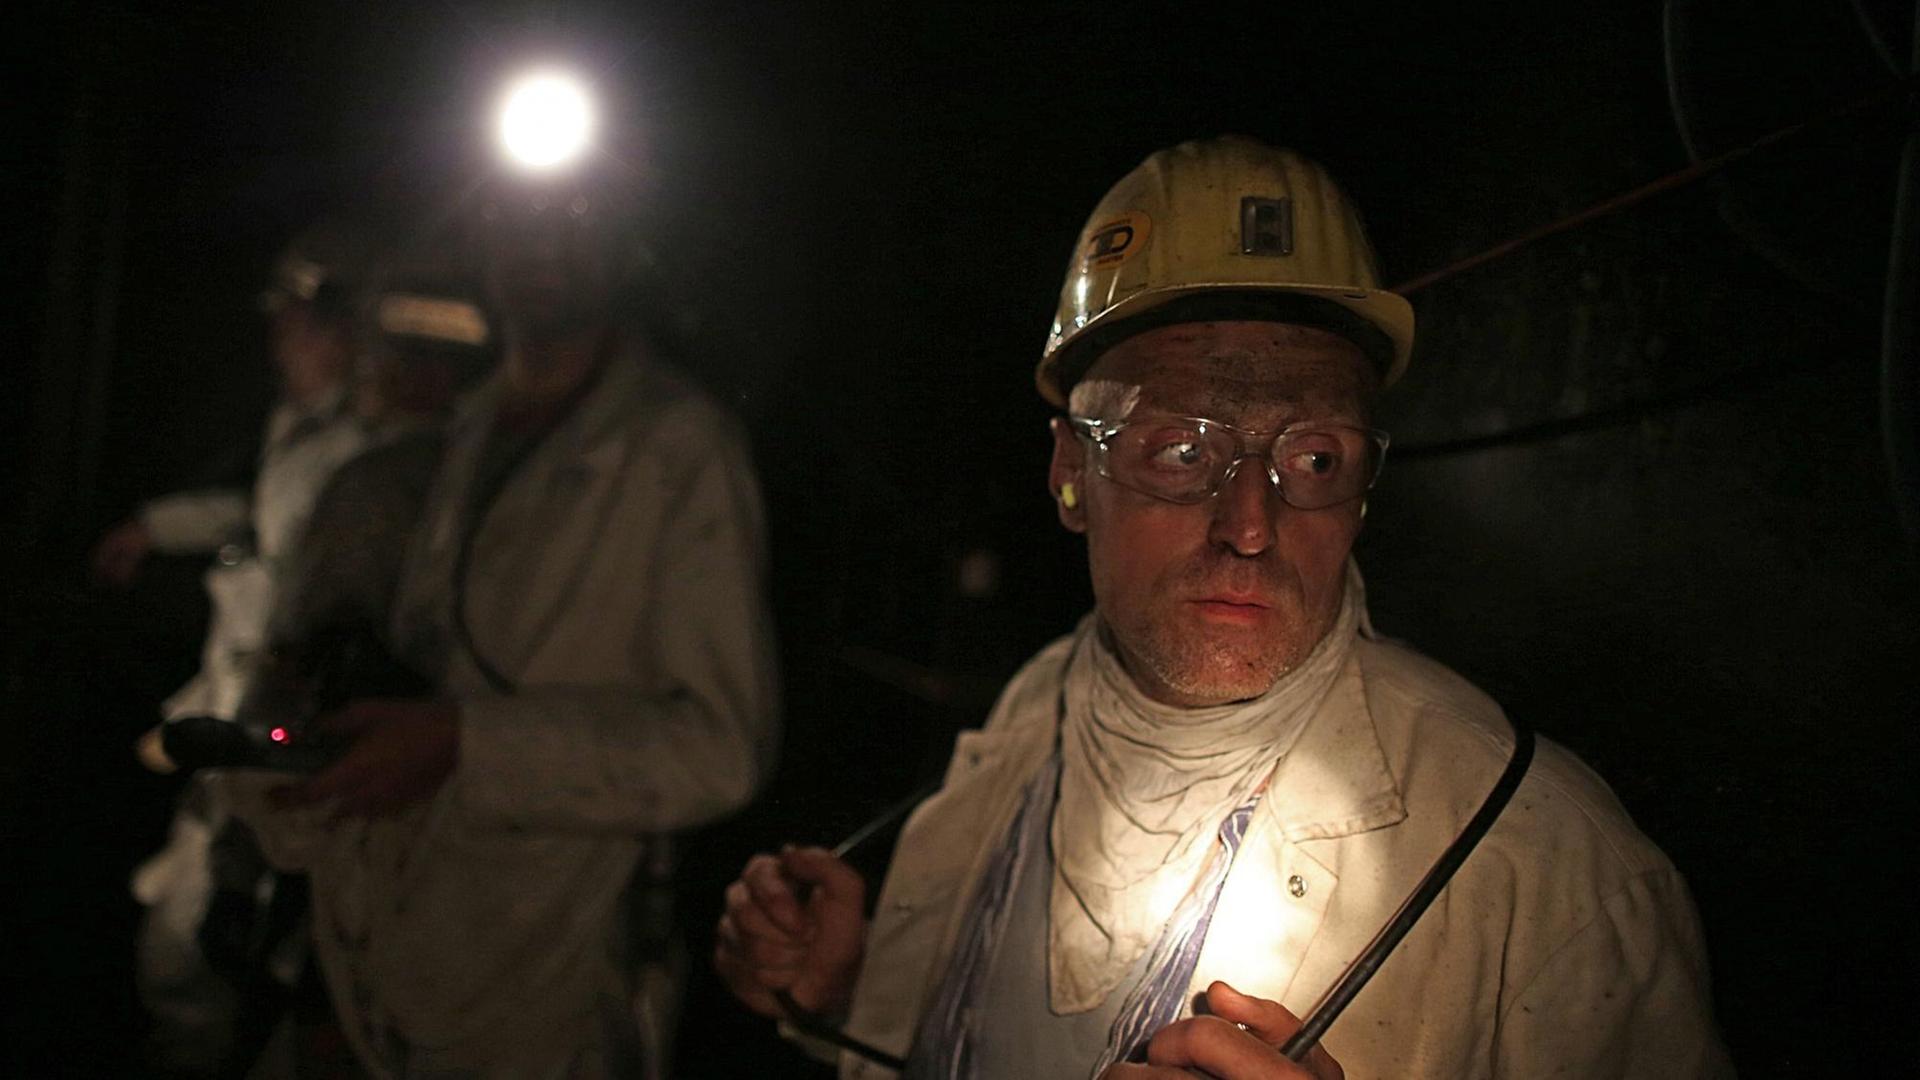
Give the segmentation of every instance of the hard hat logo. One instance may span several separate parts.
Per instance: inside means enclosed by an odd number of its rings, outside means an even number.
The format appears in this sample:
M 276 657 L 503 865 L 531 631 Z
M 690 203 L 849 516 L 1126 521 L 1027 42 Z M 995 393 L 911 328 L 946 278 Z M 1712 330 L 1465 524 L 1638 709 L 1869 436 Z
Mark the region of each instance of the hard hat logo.
M 1148 214 L 1137 210 L 1128 212 L 1125 216 L 1105 223 L 1094 229 L 1085 244 L 1081 264 L 1082 272 L 1116 265 L 1144 248 L 1151 230 L 1151 219 Z
M 1372 251 L 1356 210 L 1322 166 L 1293 152 L 1236 135 L 1182 144 L 1153 154 L 1112 188 L 1090 216 L 1073 254 L 1035 380 L 1048 401 L 1065 408 L 1070 388 L 1099 354 L 1134 332 L 1171 321 L 1266 320 L 1317 326 L 1353 339 L 1377 365 L 1384 386 L 1405 368 L 1413 341 L 1413 313 L 1404 298 L 1380 288 Z

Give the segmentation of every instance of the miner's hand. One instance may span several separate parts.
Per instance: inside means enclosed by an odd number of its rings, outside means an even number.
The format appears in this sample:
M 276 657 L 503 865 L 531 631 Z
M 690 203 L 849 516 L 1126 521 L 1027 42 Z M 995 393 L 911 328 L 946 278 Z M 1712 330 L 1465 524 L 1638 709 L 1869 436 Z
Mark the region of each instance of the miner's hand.
M 864 913 L 865 882 L 856 870 L 824 849 L 788 847 L 777 855 L 759 854 L 748 861 L 740 877 L 725 890 L 725 907 L 716 932 L 715 966 L 735 996 L 757 1013 L 778 1018 L 785 1014 L 773 995 L 786 990 L 797 1005 L 815 1014 L 838 1015 L 849 1001 L 863 951 L 866 928 Z
M 282 805 L 302 805 L 332 801 L 339 816 L 385 816 L 434 794 L 457 765 L 459 738 L 459 707 L 454 701 L 358 700 L 316 722 L 313 729 L 322 736 L 349 737 L 353 740 L 340 759 L 304 783 L 281 791 L 278 800 Z
M 1212 1015 L 1197 1016 L 1170 1024 L 1157 1033 L 1149 1043 L 1147 1064 L 1114 1064 L 1102 1073 L 1100 1080 L 1188 1080 L 1197 1075 L 1226 1080 L 1343 1080 L 1343 1070 L 1323 1048 L 1315 1047 L 1302 1065 L 1290 1062 L 1278 1050 L 1300 1026 L 1300 1020 L 1277 1002 L 1238 993 L 1224 982 L 1215 981 L 1205 995 Z

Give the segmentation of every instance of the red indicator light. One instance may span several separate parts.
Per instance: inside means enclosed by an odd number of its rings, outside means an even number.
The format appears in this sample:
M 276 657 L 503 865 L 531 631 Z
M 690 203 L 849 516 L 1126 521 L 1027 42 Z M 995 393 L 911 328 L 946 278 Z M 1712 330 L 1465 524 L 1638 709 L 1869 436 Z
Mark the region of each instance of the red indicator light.
M 282 727 L 274 727 L 269 731 L 269 736 L 272 741 L 279 743 L 285 743 L 288 739 L 288 732 L 286 728 Z

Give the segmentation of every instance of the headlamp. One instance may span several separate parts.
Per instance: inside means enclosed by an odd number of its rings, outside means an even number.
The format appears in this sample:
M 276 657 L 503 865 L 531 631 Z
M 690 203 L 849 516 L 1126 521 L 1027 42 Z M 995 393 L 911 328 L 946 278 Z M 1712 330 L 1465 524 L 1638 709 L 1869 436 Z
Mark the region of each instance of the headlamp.
M 596 121 L 592 100 L 584 83 L 562 72 L 545 71 L 526 74 L 512 83 L 503 97 L 496 128 L 501 148 L 511 162 L 528 173 L 551 175 L 577 162 L 591 145 Z

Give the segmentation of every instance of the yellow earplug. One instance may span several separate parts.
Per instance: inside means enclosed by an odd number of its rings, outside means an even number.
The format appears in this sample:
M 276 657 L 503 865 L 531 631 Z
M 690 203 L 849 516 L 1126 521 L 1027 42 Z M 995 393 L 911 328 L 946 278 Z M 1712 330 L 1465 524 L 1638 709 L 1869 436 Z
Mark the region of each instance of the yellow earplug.
M 1063 506 L 1069 509 L 1077 508 L 1077 496 L 1074 485 L 1070 483 L 1063 483 L 1060 490 L 1060 498 Z

